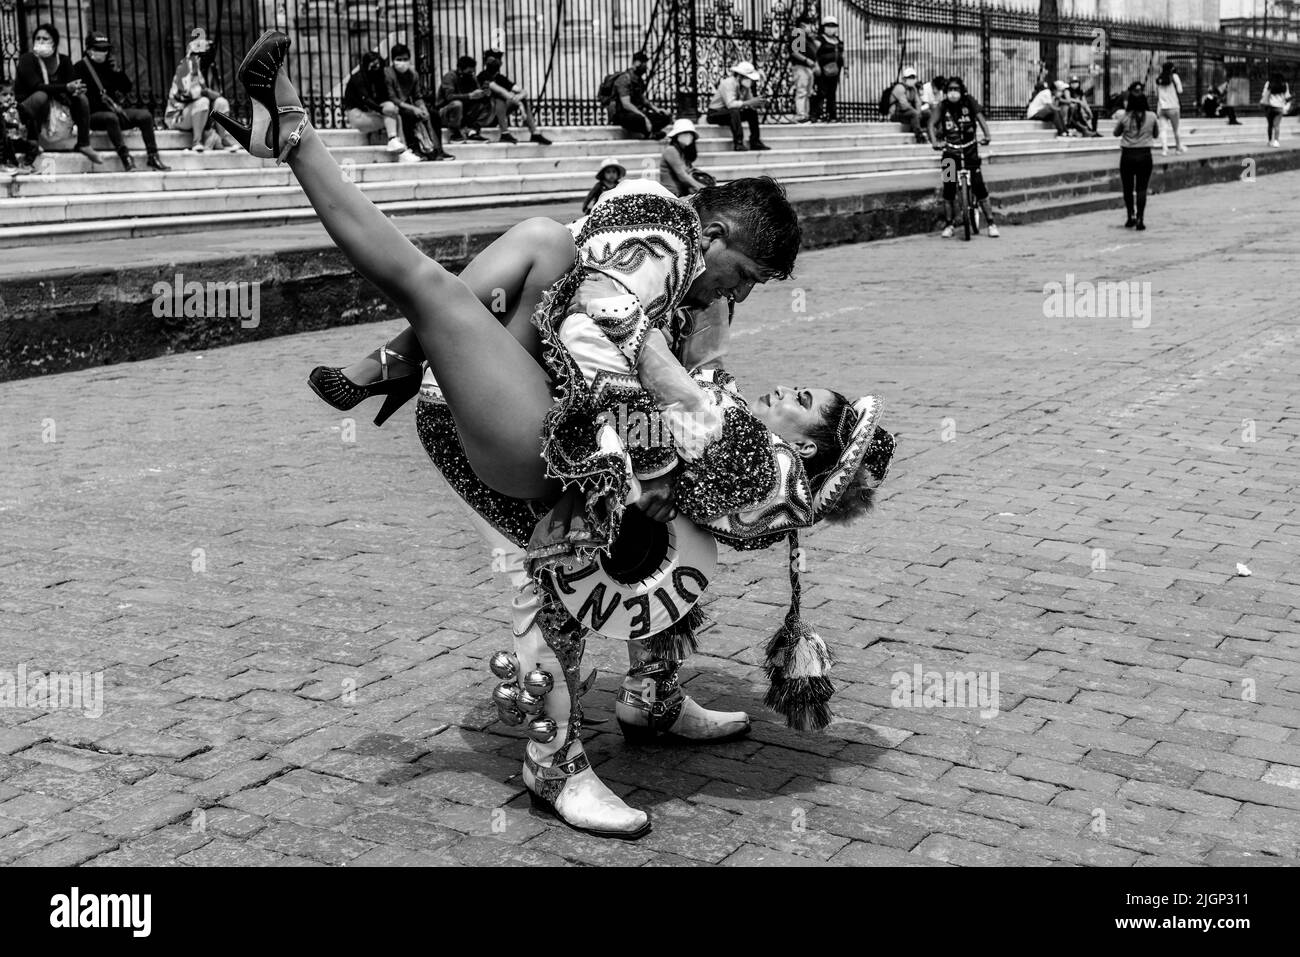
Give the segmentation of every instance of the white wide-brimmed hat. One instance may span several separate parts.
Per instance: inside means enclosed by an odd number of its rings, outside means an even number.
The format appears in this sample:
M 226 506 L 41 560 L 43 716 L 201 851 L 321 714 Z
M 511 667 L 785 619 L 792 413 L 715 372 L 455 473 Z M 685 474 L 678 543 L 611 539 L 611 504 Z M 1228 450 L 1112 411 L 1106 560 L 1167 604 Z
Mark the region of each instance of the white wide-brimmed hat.
M 622 175 L 626 175 L 626 168 L 618 158 L 610 156 L 602 160 L 596 174 L 598 179 L 606 168 L 612 167 L 617 168 Z
M 752 62 L 748 61 L 740 61 L 731 67 L 731 71 L 753 81 L 758 81 L 761 75 Z
M 670 140 L 676 136 L 685 133 L 690 133 L 694 135 L 698 138 L 698 131 L 693 121 L 687 118 L 679 118 L 669 127 L 666 134 L 666 138 Z

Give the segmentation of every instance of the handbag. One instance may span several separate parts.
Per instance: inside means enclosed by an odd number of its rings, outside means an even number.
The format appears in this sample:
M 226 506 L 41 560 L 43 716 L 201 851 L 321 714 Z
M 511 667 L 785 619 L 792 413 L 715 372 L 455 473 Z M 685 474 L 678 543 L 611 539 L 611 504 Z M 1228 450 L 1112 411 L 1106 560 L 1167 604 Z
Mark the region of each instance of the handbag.
M 65 104 L 56 99 L 50 99 L 48 113 L 39 135 L 39 144 L 42 149 L 56 151 L 69 150 L 75 145 L 76 139 L 75 125 L 69 109 Z M 49 83 L 48 71 L 43 60 L 39 60 L 45 83 Z
M 116 115 L 121 123 L 126 124 L 130 122 L 123 107 L 114 100 L 107 92 L 94 65 L 90 60 L 86 59 L 86 63 L 92 78 L 99 92 L 103 104 Z

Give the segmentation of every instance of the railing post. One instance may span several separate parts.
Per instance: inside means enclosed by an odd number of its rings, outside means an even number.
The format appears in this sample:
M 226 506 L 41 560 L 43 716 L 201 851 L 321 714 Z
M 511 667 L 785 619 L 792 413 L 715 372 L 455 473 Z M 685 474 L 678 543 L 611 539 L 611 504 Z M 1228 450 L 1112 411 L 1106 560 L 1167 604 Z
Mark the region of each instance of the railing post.
M 1196 109 L 1198 110 L 1204 96 L 1203 81 L 1205 54 L 1205 41 L 1204 34 L 1198 32 L 1196 46 Z
M 990 106 L 992 92 L 991 77 L 992 67 L 991 44 L 991 29 L 986 7 L 983 0 L 981 0 L 980 11 L 980 38 L 982 73 L 981 102 L 987 111 Z

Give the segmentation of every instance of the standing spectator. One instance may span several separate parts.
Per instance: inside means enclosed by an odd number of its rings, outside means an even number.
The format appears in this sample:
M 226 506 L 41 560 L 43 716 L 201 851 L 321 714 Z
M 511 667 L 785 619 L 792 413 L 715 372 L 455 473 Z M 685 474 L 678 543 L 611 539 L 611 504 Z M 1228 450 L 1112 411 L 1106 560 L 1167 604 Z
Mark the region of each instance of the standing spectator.
M 41 151 L 38 141 L 28 139 L 28 129 L 19 114 L 18 103 L 11 83 L 0 79 L 0 168 L 14 168 L 19 172 L 30 172 Z
M 895 85 L 891 93 L 890 110 L 890 118 L 908 127 L 916 142 L 926 142 L 926 135 L 922 131 L 922 107 L 916 69 L 908 67 L 904 70 L 899 81 Z
M 1263 88 L 1260 104 L 1265 107 L 1268 126 L 1268 142 L 1271 147 L 1280 147 L 1281 122 L 1292 98 L 1288 85 L 1280 72 L 1273 72 Z
M 205 68 L 203 61 L 211 49 L 204 28 L 196 28 L 191 31 L 185 55 L 179 62 L 175 71 L 164 118 L 165 125 L 172 130 L 189 130 L 192 136 L 191 146 L 186 151 L 203 152 L 208 148 L 208 143 L 234 151 L 240 148 L 232 136 L 222 128 L 217 131 L 212 139 L 205 143 L 205 136 L 212 110 L 229 114 L 229 105 L 212 73 L 210 64 Z
M 675 121 L 667 132 L 666 142 L 661 153 L 660 170 L 660 183 L 679 197 L 689 196 L 715 183 L 710 175 L 701 173 L 693 167 L 697 156 L 697 131 L 693 122 L 685 117 Z
M 844 64 L 844 43 L 839 37 L 838 20 L 832 16 L 823 17 L 820 31 L 816 39 L 815 57 L 817 64 L 814 71 L 817 93 L 812 106 L 813 118 L 833 123 L 838 122 L 837 105 L 837 92 Z
M 384 58 L 376 51 L 367 51 L 362 56 L 358 70 L 348 79 L 344 92 L 342 106 L 348 126 L 365 134 L 384 130 L 387 134 L 387 152 L 400 153 L 406 149 L 403 139 L 398 135 L 399 113 L 397 105 L 388 98 Z
M 757 111 L 766 105 L 766 99 L 758 95 L 758 87 L 762 80 L 762 74 L 748 61 L 741 61 L 733 66 L 725 77 L 718 83 L 707 111 L 707 121 L 714 125 L 729 126 L 733 135 L 733 151 L 766 150 L 771 149 L 761 142 L 759 115 Z M 743 126 L 746 122 L 749 126 L 750 142 L 747 148 L 743 138 Z
M 937 74 L 930 82 L 921 86 L 921 109 L 923 129 L 928 129 L 933 112 L 936 106 L 943 102 L 945 94 L 946 78 Z
M 1165 61 L 1156 82 L 1158 117 L 1172 127 L 1177 152 L 1181 153 L 1186 152 L 1186 147 L 1182 144 L 1179 131 L 1180 113 L 1180 96 L 1182 92 L 1182 84 L 1172 61 Z M 1160 128 L 1161 136 L 1162 155 L 1168 155 L 1168 145 L 1165 131 L 1166 125 L 1162 123 Z
M 814 84 L 814 71 L 817 64 L 815 57 L 817 45 L 815 28 L 817 21 L 815 16 L 806 13 L 800 15 L 796 20 L 790 46 L 789 60 L 794 92 L 794 113 L 796 123 L 810 123 L 810 100 Z
M 1098 137 L 1102 135 L 1094 130 L 1094 115 L 1078 75 L 1070 76 L 1069 84 L 1064 97 L 1067 109 L 1067 128 L 1074 130 L 1086 137 Z
M 612 96 L 609 108 L 609 121 L 624 128 L 627 132 L 654 139 L 662 137 L 664 128 L 671 122 L 671 115 L 654 105 L 646 96 L 646 77 L 648 73 L 648 54 L 644 50 L 634 53 L 632 67 L 614 77 Z
M 603 194 L 619 185 L 626 174 L 626 169 L 618 159 L 613 157 L 607 157 L 602 162 L 596 176 L 596 181 L 584 201 L 583 208 L 584 215 L 590 214 L 594 206 Z
M 443 150 L 440 132 L 441 124 L 436 111 L 430 111 L 425 104 L 425 93 L 418 74 L 414 69 L 410 49 L 404 44 L 394 44 L 390 52 L 391 62 L 385 73 L 388 100 L 396 105 L 403 128 L 408 149 L 425 161 L 441 161 L 455 158 Z
M 476 60 L 470 56 L 461 56 L 458 60 L 456 69 L 443 75 L 436 102 L 441 121 L 451 132 L 452 142 L 466 141 L 483 142 L 487 139 L 480 132 L 483 125 L 492 119 L 492 108 L 490 102 L 490 93 L 479 84 L 475 75 Z
M 1227 125 L 1242 125 L 1237 117 L 1235 108 L 1227 103 L 1228 93 L 1228 84 L 1226 80 L 1220 84 L 1212 86 L 1203 99 L 1201 105 L 1202 115 L 1211 118 L 1226 117 L 1228 121 Z
M 159 156 L 152 115 L 147 110 L 123 107 L 120 100 L 133 89 L 131 80 L 120 71 L 112 55 L 109 38 L 101 32 L 92 32 L 86 39 L 83 59 L 74 66 L 75 75 L 84 83 L 90 112 L 89 123 L 91 129 L 105 131 L 121 161 L 124 171 L 134 171 L 136 167 L 123 138 L 123 128 L 139 130 L 146 149 L 148 167 L 160 171 L 169 171 Z
M 1151 112 L 1145 95 L 1140 92 L 1130 92 L 1125 110 L 1116 115 L 1114 135 L 1121 137 L 1120 175 L 1127 214 L 1126 227 L 1145 231 L 1144 218 L 1147 190 L 1153 167 L 1151 153 L 1159 125 L 1157 116 Z
M 84 83 L 76 78 L 70 58 L 58 52 L 59 32 L 51 24 L 41 24 L 33 33 L 32 50 L 19 56 L 16 66 L 14 88 L 19 114 L 27 129 L 27 140 L 39 143 L 42 128 L 56 106 L 69 113 L 76 127 L 75 149 L 96 165 L 104 161 L 90 145 L 89 104 Z
M 1067 85 L 1061 81 L 1056 81 L 1055 84 L 1045 85 L 1034 95 L 1027 108 L 1026 119 L 1044 121 L 1050 120 L 1053 124 L 1058 138 L 1067 136 L 1066 129 L 1066 111 L 1060 95 Z
M 523 87 L 513 82 L 501 71 L 504 53 L 497 50 L 485 50 L 484 55 L 484 69 L 477 77 L 478 83 L 489 92 L 492 105 L 501 130 L 498 142 L 512 144 L 519 142 L 509 131 L 509 116 L 518 109 L 531 135 L 530 142 L 545 146 L 551 145 L 551 141 L 539 132 L 534 119 L 530 101 L 526 96 Z

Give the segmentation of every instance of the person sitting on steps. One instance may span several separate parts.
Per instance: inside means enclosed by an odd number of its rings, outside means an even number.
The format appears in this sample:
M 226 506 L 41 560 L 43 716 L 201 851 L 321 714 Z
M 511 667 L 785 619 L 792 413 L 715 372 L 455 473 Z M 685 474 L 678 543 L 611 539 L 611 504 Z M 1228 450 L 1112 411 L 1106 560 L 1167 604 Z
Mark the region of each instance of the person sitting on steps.
M 122 100 L 132 89 L 132 82 L 118 67 L 112 55 L 110 39 L 102 32 L 92 32 L 85 41 L 85 55 L 75 68 L 75 73 L 85 86 L 90 111 L 89 122 L 91 129 L 105 131 L 121 161 L 124 171 L 134 171 L 136 167 L 123 138 L 123 129 L 138 129 L 145 146 L 148 166 L 156 171 L 167 171 L 171 168 L 164 164 L 159 155 L 152 114 L 145 109 L 123 107 Z
M 748 61 L 742 61 L 733 65 L 717 86 L 707 112 L 707 120 L 710 124 L 731 127 L 734 151 L 759 150 L 771 149 L 761 142 L 759 110 L 765 108 L 767 100 L 757 92 L 764 76 Z M 744 144 L 743 124 L 748 124 L 750 135 L 749 147 Z

